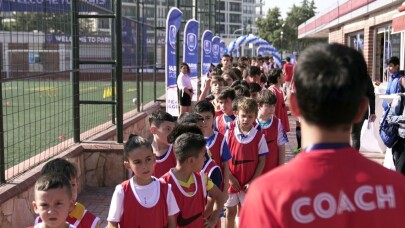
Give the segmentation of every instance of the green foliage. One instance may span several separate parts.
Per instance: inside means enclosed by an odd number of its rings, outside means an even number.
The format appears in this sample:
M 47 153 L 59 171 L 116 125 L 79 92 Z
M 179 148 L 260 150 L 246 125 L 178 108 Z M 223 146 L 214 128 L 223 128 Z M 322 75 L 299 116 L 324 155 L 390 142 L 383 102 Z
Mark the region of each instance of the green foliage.
M 49 12 L 45 13 L 41 12 L 15 12 L 8 19 L 14 21 L 9 23 L 2 23 L 3 29 L 6 31 L 18 31 L 31 32 L 35 31 L 47 33 L 66 34 L 71 34 L 71 13 L 55 13 Z M 81 19 L 79 22 L 79 29 L 81 33 L 86 34 L 92 34 L 92 21 L 89 19 Z
M 298 40 L 298 26 L 306 21 L 311 18 L 315 16 L 315 12 L 316 8 L 314 1 L 303 0 L 300 6 L 293 4 L 285 19 L 281 18 L 280 8 L 276 7 L 269 9 L 265 18 L 257 20 L 258 34 L 260 37 L 270 42 L 275 47 L 280 50 L 286 51 L 287 53 L 298 52 L 307 46 L 315 42 L 326 41 L 325 39 L 310 39 Z M 283 33 L 282 40 L 281 37 L 281 33 Z

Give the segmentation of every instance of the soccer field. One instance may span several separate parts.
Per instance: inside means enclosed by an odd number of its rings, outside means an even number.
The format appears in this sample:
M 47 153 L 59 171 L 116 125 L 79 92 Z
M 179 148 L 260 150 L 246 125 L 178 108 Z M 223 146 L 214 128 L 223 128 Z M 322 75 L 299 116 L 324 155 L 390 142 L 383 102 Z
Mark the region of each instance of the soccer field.
M 45 81 L 15 80 L 17 81 L 6 82 L 2 84 L 2 96 L 5 161 L 6 169 L 70 138 L 73 137 L 72 90 L 72 85 L 70 81 Z M 87 105 L 80 105 L 80 123 L 81 133 L 111 120 L 111 115 L 113 111 L 112 105 Z M 100 81 L 85 81 L 80 83 L 80 100 L 103 101 L 110 101 L 112 91 L 110 82 Z M 123 95 L 124 96 L 123 103 L 124 113 L 136 109 L 136 105 L 133 102 L 137 92 L 135 81 L 125 81 Z M 143 93 L 143 105 L 153 100 L 153 82 L 144 82 L 143 87 L 140 92 Z M 157 82 L 156 93 L 158 97 L 162 96 L 165 92 L 164 82 Z

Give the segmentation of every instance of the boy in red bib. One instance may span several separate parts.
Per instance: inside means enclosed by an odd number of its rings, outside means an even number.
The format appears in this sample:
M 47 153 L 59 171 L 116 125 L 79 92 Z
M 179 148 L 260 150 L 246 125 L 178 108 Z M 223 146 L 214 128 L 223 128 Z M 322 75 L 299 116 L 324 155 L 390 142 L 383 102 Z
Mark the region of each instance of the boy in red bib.
M 235 120 L 235 116 L 233 112 L 232 105 L 232 103 L 236 96 L 235 94 L 235 90 L 231 88 L 227 88 L 222 91 L 221 92 L 218 97 L 219 101 L 220 108 L 222 112 L 222 114 L 218 116 L 216 116 L 215 121 L 215 130 L 222 134 L 223 135 L 225 134 L 226 128 L 227 123 L 231 122 Z
M 65 176 L 70 180 L 72 192 L 72 196 L 75 203 L 73 208 L 70 212 L 68 217 L 66 218 L 66 222 L 78 228 L 98 228 L 99 226 L 100 218 L 96 216 L 86 209 L 83 205 L 78 202 L 76 202 L 77 198 L 77 191 L 78 187 L 77 176 L 77 170 L 75 166 L 71 163 L 64 159 L 58 158 L 53 160 L 52 160 L 45 164 L 41 171 L 41 175 L 55 172 Z M 39 223 L 42 221 L 40 217 L 36 217 L 35 224 Z
M 259 93 L 257 101 L 259 107 L 258 116 L 256 120 L 256 127 L 259 127 L 264 135 L 267 143 L 269 154 L 266 158 L 265 166 L 263 170 L 263 173 L 267 172 L 276 167 L 285 163 L 285 145 L 289 140 L 280 120 L 274 116 L 275 109 L 275 105 L 277 101 L 276 96 L 269 90 L 264 90 Z
M 180 213 L 177 217 L 177 227 L 214 227 L 218 220 L 221 210 L 226 199 L 226 195 L 221 192 L 219 188 L 214 185 L 201 170 L 203 167 L 205 159 L 206 147 L 205 141 L 203 135 L 192 133 L 184 133 L 177 137 L 174 143 L 174 150 L 178 164 L 161 178 L 166 182 L 172 185 L 174 195 L 180 209 Z M 209 216 L 205 213 L 206 194 L 207 190 L 215 202 L 214 210 L 208 219 L 205 219 Z
M 275 113 L 276 117 L 280 119 L 286 132 L 290 131 L 289 121 L 287 112 L 287 108 L 284 97 L 283 93 L 282 88 L 283 83 L 285 83 L 285 76 L 282 70 L 280 69 L 274 69 L 272 70 L 271 70 L 268 77 L 268 81 L 270 84 L 269 90 L 270 90 L 275 94 L 277 98 L 277 102 L 275 108 Z
M 121 184 L 116 186 L 111 202 L 108 218 L 108 227 L 119 227 L 123 228 L 142 227 L 175 227 L 176 223 L 175 216 L 179 211 L 175 198 L 169 185 L 152 176 L 155 161 L 155 157 L 150 143 L 145 139 L 139 136 L 131 135 L 124 147 L 124 153 L 125 159 L 124 164 L 125 168 L 132 171 L 134 176 Z
M 303 151 L 287 164 L 279 167 L 263 175 L 254 181 L 246 197 L 241 213 L 240 227 L 277 227 L 281 228 L 294 227 L 328 228 L 359 227 L 375 228 L 380 227 L 404 227 L 404 222 L 400 219 L 405 210 L 405 178 L 402 174 L 389 170 L 378 164 L 364 157 L 355 149 L 350 146 L 351 126 L 356 122 L 362 121 L 364 114 L 368 107 L 368 99 L 366 98 L 367 68 L 363 55 L 355 50 L 340 44 L 326 44 L 322 43 L 309 47 L 302 53 L 294 76 L 296 92 L 290 96 L 290 102 L 292 114 L 299 116 L 301 121 L 302 141 Z
M 251 182 L 262 173 L 268 151 L 267 145 L 263 134 L 257 129 L 253 125 L 257 116 L 258 107 L 256 101 L 250 98 L 243 97 L 237 100 L 237 119 L 229 124 L 229 128 L 225 135 L 233 159 L 229 162 L 230 172 L 229 181 L 230 179 L 229 198 L 225 205 L 227 207 L 226 220 L 226 226 L 229 228 L 234 227 L 234 224 L 237 211 L 237 205 L 242 205 L 245 194 L 248 190 Z
M 172 168 L 176 166 L 176 160 L 174 154 L 172 145 L 168 141 L 168 136 L 172 131 L 175 125 L 175 121 L 173 117 L 168 113 L 162 110 L 158 110 L 152 114 L 149 118 L 150 130 L 153 135 L 153 139 L 152 144 L 153 151 L 156 156 L 156 164 L 154 168 L 153 176 L 159 178 L 166 173 Z

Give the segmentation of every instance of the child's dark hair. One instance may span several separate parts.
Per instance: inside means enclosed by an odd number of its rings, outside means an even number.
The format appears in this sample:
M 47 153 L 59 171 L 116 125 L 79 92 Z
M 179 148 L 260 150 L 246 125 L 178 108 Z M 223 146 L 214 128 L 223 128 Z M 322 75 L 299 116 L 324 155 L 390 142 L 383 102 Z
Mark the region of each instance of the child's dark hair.
M 177 121 L 177 124 L 183 124 L 188 123 L 197 124 L 199 121 L 203 121 L 203 117 L 197 114 L 198 113 L 190 112 L 185 112 L 180 115 Z
M 142 137 L 137 135 L 131 134 L 128 139 L 124 146 L 124 159 L 127 159 L 130 153 L 134 150 L 140 148 L 146 148 L 151 150 L 151 153 L 153 153 L 153 150 L 150 142 L 144 138 Z
M 244 98 L 239 99 L 237 103 L 237 110 L 239 111 L 243 111 L 247 113 L 253 113 L 257 114 L 258 110 L 258 106 L 256 101 L 254 99 L 246 97 L 242 97 Z
M 46 163 L 41 170 L 40 173 L 42 175 L 49 173 L 58 173 L 63 175 L 67 177 L 69 180 L 73 178 L 77 178 L 77 170 L 75 166 L 70 162 L 65 159 L 61 158 L 56 158 Z
M 198 113 L 207 112 L 211 112 L 214 118 L 215 116 L 215 109 L 212 103 L 208 101 L 205 100 L 197 102 L 194 108 L 194 112 Z
M 242 72 L 237 68 L 232 68 L 231 67 L 230 72 L 234 72 L 232 73 L 234 74 L 236 79 L 234 80 L 242 80 Z
M 266 90 L 268 89 L 261 91 L 258 96 L 256 100 L 259 105 L 261 106 L 265 104 L 268 105 L 275 105 L 277 101 L 277 98 L 275 94 L 270 90 Z
M 227 84 L 226 83 L 224 79 L 224 78 L 219 75 L 217 76 L 213 76 L 211 79 L 211 84 L 213 83 L 217 83 L 222 82 L 223 85 Z
M 390 64 L 399 65 L 400 63 L 400 61 L 398 57 L 394 56 L 393 56 L 389 59 L 388 64 Z
M 174 153 L 176 158 L 180 163 L 184 163 L 188 158 L 193 157 L 198 157 L 199 154 L 204 147 L 205 149 L 206 143 L 203 135 L 191 133 L 185 133 L 183 134 L 182 134 L 175 140 L 173 148 L 174 148 Z
M 218 96 L 218 99 L 221 100 L 225 100 L 229 98 L 230 100 L 234 100 L 236 96 L 235 94 L 235 90 L 232 88 L 226 88 L 222 90 Z
M 282 71 L 281 69 L 272 69 L 269 73 L 267 80 L 269 84 L 277 84 L 279 76 L 280 77 L 281 77 Z
M 289 57 L 287 57 L 285 58 L 286 62 L 290 62 L 291 60 L 291 58 Z
M 35 191 L 47 191 L 53 189 L 59 189 L 66 188 L 66 193 L 70 199 L 71 197 L 72 199 L 72 191 L 70 181 L 67 176 L 63 175 L 60 174 L 62 173 L 54 172 L 50 172 L 42 175 L 39 178 L 36 182 L 34 187 Z
M 336 129 L 336 127 L 350 128 L 358 111 L 362 99 L 365 98 L 368 76 L 366 63 L 362 54 L 355 50 L 346 46 L 339 44 L 318 44 L 307 48 L 302 53 L 296 67 L 294 74 L 294 80 L 296 87 L 296 97 L 298 106 L 301 114 L 306 122 L 331 130 Z
M 259 84 L 254 82 L 250 83 L 249 84 L 249 92 L 251 93 L 260 92 L 261 90 L 261 88 Z
M 171 122 L 175 122 L 175 121 L 174 117 L 170 114 L 162 110 L 157 110 L 149 116 L 149 122 L 150 126 L 155 125 L 158 129 L 162 123 L 166 121 Z
M 243 86 L 244 85 L 239 85 L 234 87 L 236 97 L 240 96 L 249 97 L 250 97 L 251 93 L 250 95 L 249 87 Z
M 185 133 L 191 133 L 203 135 L 202 131 L 201 130 L 196 124 L 190 123 L 184 123 L 176 126 L 173 130 L 168 136 L 168 142 L 171 144 L 173 144 L 177 138 L 181 135 Z
M 261 75 L 261 71 L 260 67 L 255 66 L 251 66 L 249 69 L 249 75 L 252 76 L 257 75 Z
M 249 87 L 249 83 L 247 81 L 243 80 L 236 80 L 238 81 L 234 81 L 231 85 L 230 87 L 233 88 L 240 85 L 244 86 Z

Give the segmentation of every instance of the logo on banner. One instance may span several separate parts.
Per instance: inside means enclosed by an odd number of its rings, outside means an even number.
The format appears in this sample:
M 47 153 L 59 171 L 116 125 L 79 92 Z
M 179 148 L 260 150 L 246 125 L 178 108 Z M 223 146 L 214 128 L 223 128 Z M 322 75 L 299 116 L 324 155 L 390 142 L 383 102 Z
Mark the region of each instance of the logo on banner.
M 210 54 L 211 52 L 211 41 L 207 40 L 204 40 L 204 50 L 205 54 Z
M 192 52 L 196 49 L 197 45 L 197 39 L 196 34 L 192 33 L 188 33 L 187 36 L 187 46 L 189 51 Z
M 48 43 L 52 43 L 53 41 L 53 35 L 49 34 L 46 35 L 46 40 Z
M 214 44 L 213 46 L 212 44 L 212 51 L 214 56 L 217 57 L 219 54 L 219 45 L 218 44 Z
M 176 38 L 177 30 L 175 25 L 170 25 L 169 30 L 169 42 L 170 46 L 174 49 L 176 49 Z

